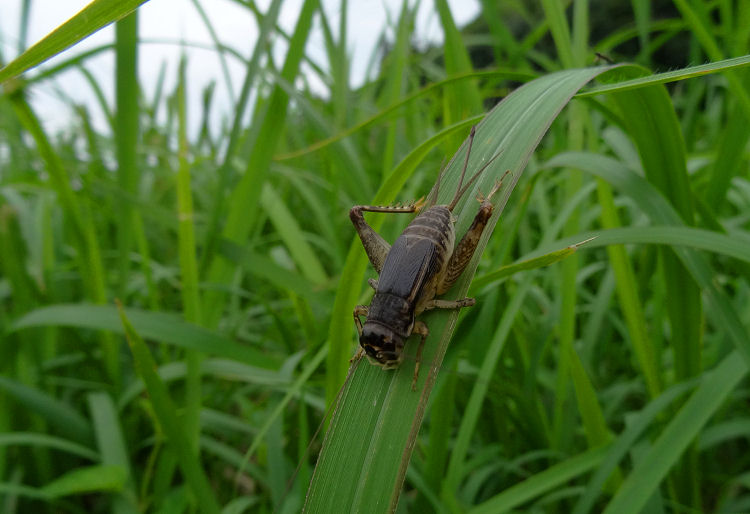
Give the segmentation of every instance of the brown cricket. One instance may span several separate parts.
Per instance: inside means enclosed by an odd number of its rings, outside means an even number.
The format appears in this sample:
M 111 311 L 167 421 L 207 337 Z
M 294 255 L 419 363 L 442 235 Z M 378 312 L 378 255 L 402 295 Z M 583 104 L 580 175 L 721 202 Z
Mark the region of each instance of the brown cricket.
M 402 361 L 405 342 L 413 332 L 421 336 L 411 388 L 415 390 L 424 343 L 429 333 L 427 325 L 415 318 L 424 311 L 436 308 L 457 309 L 474 305 L 475 299 L 446 300 L 435 298 L 449 290 L 467 266 L 476 249 L 482 233 L 493 211 L 490 199 L 503 183 L 498 181 L 487 197 L 479 196 L 480 208 L 471 226 L 455 248 L 455 219 L 451 213 L 464 193 L 495 158 L 490 159 L 467 183 L 463 184 L 475 131 L 474 126 L 470 133 L 467 151 L 457 190 L 451 202 L 446 205 L 436 205 L 439 182 L 428 202 L 427 208 L 415 217 L 391 247 L 365 220 L 362 212 L 410 213 L 417 212 L 424 206 L 420 201 L 404 206 L 376 206 L 356 205 L 350 211 L 350 216 L 370 261 L 380 278 L 368 281 L 376 292 L 369 306 L 359 305 L 353 310 L 354 319 L 359 335 L 360 348 L 357 357 L 364 352 L 372 363 L 387 369 L 397 368 Z M 360 316 L 367 316 L 363 326 Z

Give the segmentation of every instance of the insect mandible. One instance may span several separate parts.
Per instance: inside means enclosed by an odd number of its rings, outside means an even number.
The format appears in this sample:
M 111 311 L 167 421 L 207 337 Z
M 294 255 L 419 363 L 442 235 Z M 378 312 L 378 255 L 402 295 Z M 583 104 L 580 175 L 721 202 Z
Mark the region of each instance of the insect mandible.
M 364 352 L 370 362 L 386 369 L 397 368 L 402 360 L 405 341 L 414 333 L 421 335 L 411 389 L 415 390 L 423 347 L 429 332 L 427 325 L 415 318 L 424 311 L 437 308 L 446 309 L 457 309 L 474 305 L 474 298 L 447 300 L 435 298 L 449 290 L 467 266 L 476 249 L 482 233 L 494 209 L 490 199 L 503 182 L 497 182 L 487 197 L 478 196 L 480 207 L 470 228 L 456 246 L 454 220 L 452 212 L 461 197 L 492 161 L 493 157 L 463 185 L 476 127 L 471 131 L 461 177 L 452 201 L 446 205 L 436 205 L 438 184 L 425 209 L 415 217 L 391 246 L 364 220 L 363 212 L 412 213 L 420 211 L 423 206 L 421 201 L 402 206 L 376 206 L 358 205 L 351 208 L 350 216 L 370 261 L 379 275 L 378 280 L 368 280 L 375 293 L 369 306 L 357 305 L 353 313 L 361 347 L 355 359 Z M 367 317 L 363 326 L 360 316 Z

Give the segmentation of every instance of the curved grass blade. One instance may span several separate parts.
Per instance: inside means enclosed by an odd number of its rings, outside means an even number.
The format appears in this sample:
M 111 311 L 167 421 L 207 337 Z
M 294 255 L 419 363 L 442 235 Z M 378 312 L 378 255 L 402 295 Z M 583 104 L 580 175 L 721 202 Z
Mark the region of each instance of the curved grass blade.
M 633 78 L 614 83 L 610 83 L 593 87 L 577 94 L 575 98 L 582 98 L 596 96 L 605 93 L 623 92 L 637 89 L 657 84 L 663 84 L 697 77 L 713 73 L 718 73 L 750 66 L 750 55 L 738 57 L 685 68 L 667 72 L 659 73 L 637 78 Z
M 576 252 L 579 247 L 591 241 L 593 237 L 584 240 L 544 254 L 536 257 L 532 257 L 504 266 L 493 272 L 484 275 L 475 279 L 471 285 L 471 290 L 477 290 L 489 284 L 506 278 L 520 272 L 545 267 L 562 260 Z
M 572 479 L 597 467 L 607 454 L 611 445 L 592 449 L 552 466 L 545 470 L 506 490 L 474 508 L 469 510 L 469 514 L 496 514 L 509 511 L 532 499 L 537 497 Z
M 219 513 L 220 509 L 207 477 L 200 464 L 200 458 L 190 440 L 191 436 L 178 418 L 175 406 L 165 385 L 156 373 L 156 364 L 148 348 L 128 320 L 122 307 L 118 305 L 119 313 L 133 357 L 136 371 L 146 385 L 154 413 L 167 439 L 173 450 L 188 487 L 192 490 L 200 511 L 208 514 Z
M 750 242 L 740 237 L 735 237 L 730 234 L 723 234 L 703 229 L 684 226 L 645 226 L 641 227 L 625 227 L 596 231 L 586 232 L 545 245 L 527 255 L 524 260 L 501 268 L 496 271 L 479 278 L 472 283 L 472 287 L 483 286 L 492 281 L 502 278 L 506 269 L 510 271 L 527 263 L 541 261 L 554 253 L 548 253 L 549 248 L 562 246 L 586 238 L 585 249 L 603 247 L 611 245 L 638 244 L 654 244 L 674 246 L 682 246 L 706 251 L 750 263 Z M 563 252 L 572 246 L 568 246 L 559 252 Z
M 0 83 L 18 75 L 50 58 L 111 23 L 123 18 L 148 0 L 94 0 L 75 15 L 0 70 Z
M 555 157 L 548 162 L 547 166 L 570 166 L 573 162 L 580 169 L 607 180 L 611 185 L 625 193 L 633 199 L 641 210 L 655 223 L 678 226 L 685 225 L 675 210 L 656 189 L 643 178 L 632 172 L 620 162 L 612 158 L 581 152 L 569 152 Z M 714 281 L 715 273 L 704 256 L 689 248 L 677 246 L 672 249 L 701 288 L 706 298 L 707 312 L 717 327 L 721 327 L 745 360 L 750 366 L 750 338 L 740 319 L 739 315 L 727 296 L 722 292 Z
M 710 418 L 723 404 L 729 394 L 748 373 L 747 361 L 741 357 L 736 349 L 723 359 L 704 379 L 698 388 L 664 430 L 646 455 L 635 467 L 605 510 L 604 514 L 634 514 L 640 512 L 646 502 Z
M 144 337 L 187 349 L 195 349 L 210 355 L 220 356 L 256 366 L 275 369 L 280 365 L 275 359 L 248 346 L 240 344 L 218 332 L 185 322 L 177 316 L 128 308 L 125 312 L 135 328 Z M 10 328 L 10 332 L 36 326 L 64 326 L 105 330 L 124 335 L 124 329 L 118 321 L 117 310 L 112 306 L 84 304 L 60 304 L 37 309 L 28 313 L 18 320 Z
M 395 509 L 406 470 L 436 374 L 449 343 L 457 316 L 456 312 L 439 312 L 423 316 L 432 333 L 425 346 L 418 386 L 421 394 L 410 391 L 414 367 L 410 362 L 391 372 L 369 365 L 359 365 L 345 391 L 330 426 L 307 496 L 305 510 L 309 512 L 388 512 Z M 502 151 L 474 187 L 486 192 L 506 169 L 512 171 L 502 195 L 496 195 L 496 210 L 473 259 L 448 297 L 462 297 L 466 292 L 487 239 L 526 163 L 549 126 L 569 100 L 582 86 L 607 68 L 601 67 L 581 70 L 570 70 L 549 75 L 524 85 L 499 104 L 478 127 L 469 167 L 474 170 Z M 447 167 L 441 182 L 439 201 L 444 202 L 454 193 L 458 181 L 465 149 L 465 144 Z M 465 233 L 476 212 L 476 205 L 468 192 L 455 210 L 457 234 Z M 407 356 L 414 357 L 415 345 L 407 344 Z M 351 315 L 346 311 L 344 320 L 351 324 Z M 356 260 L 359 255 L 350 253 L 350 260 Z M 364 252 L 359 248 L 360 260 L 365 259 Z M 351 272 L 349 282 L 359 278 Z M 362 277 L 364 269 L 362 265 L 357 276 Z M 342 310 L 354 308 L 352 302 Z

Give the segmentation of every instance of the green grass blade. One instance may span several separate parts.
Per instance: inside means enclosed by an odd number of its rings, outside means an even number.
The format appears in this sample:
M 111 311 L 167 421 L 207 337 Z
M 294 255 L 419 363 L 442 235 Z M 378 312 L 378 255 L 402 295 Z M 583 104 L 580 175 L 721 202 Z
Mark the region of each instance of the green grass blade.
M 118 492 L 122 490 L 126 479 L 126 473 L 124 469 L 118 466 L 106 465 L 97 465 L 72 470 L 41 488 L 41 493 L 50 498 L 56 498 L 76 494 L 86 494 L 96 492 L 109 491 Z
M 200 297 L 194 226 L 194 215 L 191 182 L 191 174 L 187 133 L 186 88 L 186 75 L 187 59 L 183 56 L 180 61 L 176 99 L 178 116 L 178 151 L 177 196 L 178 245 L 182 300 L 185 320 L 198 325 L 202 323 L 203 314 Z M 201 390 L 200 363 L 202 358 L 199 352 L 191 349 L 186 352 L 185 358 L 187 365 L 186 386 L 186 401 L 185 425 L 193 446 L 197 448 L 200 434 L 199 417 L 201 406 Z
M 127 16 L 147 0 L 94 0 L 83 9 L 67 21 L 0 70 L 0 83 L 18 75 L 50 58 L 104 27 Z
M 116 108 L 115 123 L 118 184 L 124 194 L 120 198 L 119 213 L 117 217 L 117 227 L 119 276 L 117 294 L 123 298 L 129 278 L 130 254 L 134 239 L 133 232 L 133 217 L 137 215 L 129 198 L 137 198 L 137 190 L 140 179 L 138 163 L 139 119 L 139 109 L 133 107 L 139 105 L 139 92 L 137 62 L 137 11 L 116 23 L 116 42 L 115 46 L 116 62 Z
M 472 64 L 461 34 L 455 24 L 447 0 L 435 0 L 436 8 L 444 34 L 444 42 L 443 53 L 445 61 L 446 76 L 473 72 Z M 457 121 L 478 113 L 482 110 L 481 96 L 474 80 L 455 82 L 445 88 L 444 105 L 443 111 L 446 126 Z M 455 140 L 456 147 L 460 140 Z
M 62 438 L 44 434 L 24 432 L 15 432 L 11 433 L 0 433 L 0 446 L 20 446 L 24 445 L 38 447 L 46 447 L 75 455 L 79 457 L 93 461 L 99 461 L 100 455 L 86 446 Z
M 605 458 L 598 465 L 596 471 L 591 478 L 583 494 L 575 506 L 574 514 L 584 514 L 591 511 L 597 498 L 601 493 L 604 485 L 609 476 L 616 468 L 618 464 L 632 449 L 637 440 L 658 416 L 664 413 L 668 406 L 695 386 L 696 379 L 672 387 L 650 402 L 645 408 L 640 411 L 635 419 L 630 421 L 627 427 L 610 447 Z
M 612 245 L 639 244 L 648 244 L 674 246 L 681 246 L 698 249 L 750 263 L 750 241 L 743 239 L 740 232 L 724 234 L 704 229 L 684 226 L 650 226 L 624 227 L 582 233 L 547 244 L 528 254 L 525 259 L 508 267 L 520 266 L 527 262 L 535 262 L 540 259 L 544 259 L 551 253 L 546 253 L 547 249 L 583 239 L 587 240 L 582 249 L 590 249 Z M 489 281 L 482 280 L 481 285 L 486 285 Z M 486 276 L 491 277 L 495 273 L 491 273 Z M 480 277 L 476 282 L 485 277 Z M 505 267 L 497 271 L 502 271 Z
M 327 275 L 316 253 L 308 243 L 303 232 L 294 216 L 274 187 L 268 184 L 264 184 L 260 200 L 261 205 L 268 215 L 269 219 L 274 226 L 279 236 L 285 244 L 302 275 L 306 280 L 314 284 L 324 284 L 327 280 Z
M 320 150 L 356 133 L 362 131 L 395 114 L 400 109 L 408 106 L 419 99 L 427 97 L 457 81 L 469 80 L 475 78 L 504 79 L 523 82 L 533 79 L 537 76 L 529 72 L 521 72 L 511 69 L 500 69 L 487 71 L 476 71 L 449 77 L 430 84 L 415 92 L 411 93 L 395 103 L 390 105 L 379 112 L 352 126 L 334 135 L 321 140 L 305 148 L 275 155 L 273 160 L 280 161 L 291 160 Z
M 393 50 L 388 57 L 387 69 L 388 71 L 385 77 L 384 92 L 381 101 L 383 105 L 392 105 L 401 97 L 404 86 L 404 72 L 411 47 L 409 39 L 414 21 L 415 14 L 407 2 L 403 2 L 401 7 Z M 387 126 L 381 164 L 382 175 L 386 176 L 393 165 L 397 131 L 396 120 L 390 120 Z
M 468 511 L 468 514 L 497 514 L 510 511 L 522 505 L 526 502 L 543 494 L 597 467 L 607 453 L 609 446 L 604 446 L 599 448 L 592 449 L 554 465 L 547 469 L 508 489 Z
M 200 464 L 200 460 L 195 448 L 191 442 L 191 435 L 177 416 L 177 411 L 165 385 L 155 372 L 156 365 L 147 347 L 128 320 L 123 309 L 118 307 L 125 333 L 132 352 L 136 370 L 146 386 L 153 407 L 153 411 L 167 439 L 168 443 L 172 448 L 184 477 L 193 494 L 200 511 L 209 514 L 214 513 L 218 514 L 220 509 L 209 482 Z
M 560 0 L 542 0 L 542 5 L 549 28 L 554 41 L 558 56 L 564 68 L 572 68 L 576 65 L 573 44 L 572 44 L 570 31 L 564 5 Z
M 695 4 L 696 10 L 685 0 L 674 0 L 674 4 L 678 8 L 691 32 L 700 43 L 709 58 L 715 61 L 722 60 L 725 56 L 711 33 L 713 28 L 710 24 L 709 16 L 698 1 Z M 740 107 L 744 112 L 746 120 L 750 120 L 750 96 L 745 76 L 732 72 L 726 74 L 731 91 L 739 103 Z
M 558 155 L 546 164 L 553 166 L 567 166 L 574 162 L 582 170 L 605 179 L 616 188 L 626 193 L 654 223 L 682 226 L 684 223 L 672 206 L 646 180 L 629 170 L 620 162 L 610 158 L 583 153 L 567 153 Z M 738 314 L 730 301 L 714 282 L 715 273 L 702 255 L 686 248 L 677 247 L 672 249 L 690 272 L 703 291 L 714 322 L 717 327 L 721 327 L 745 360 L 750 366 L 750 338 Z
M 660 393 L 662 388 L 662 378 L 659 372 L 660 367 L 653 344 L 650 340 L 647 326 L 638 289 L 633 266 L 624 248 L 620 247 L 607 247 L 608 254 L 616 280 L 616 289 L 619 303 L 624 315 L 632 345 L 640 365 L 649 394 L 654 397 Z M 620 226 L 619 216 L 616 211 L 614 200 L 610 186 L 602 180 L 597 180 L 598 195 L 602 210 L 602 224 L 609 229 Z
M 463 469 L 471 440 L 482 412 L 482 406 L 485 400 L 493 374 L 500 358 L 501 354 L 516 318 L 525 300 L 533 279 L 533 275 L 526 275 L 516 290 L 512 291 L 511 299 L 503 313 L 502 317 L 482 359 L 482 364 L 468 402 L 461 419 L 461 423 L 453 447 L 450 457 L 445 478 L 442 485 L 442 499 L 456 508 L 461 508 L 455 497 L 463 477 Z
M 710 418 L 723 404 L 727 397 L 747 374 L 748 370 L 747 362 L 735 351 L 723 359 L 703 380 L 701 384 L 663 431 L 642 461 L 637 464 L 605 510 L 605 514 L 634 514 L 639 513 L 646 502 Z
M 257 366 L 269 368 L 277 368 L 279 363 L 276 359 L 215 331 L 185 322 L 179 316 L 128 308 L 125 312 L 136 328 L 144 337 L 186 349 L 194 349 L 206 353 L 236 360 Z M 119 322 L 116 307 L 85 304 L 63 304 L 39 308 L 30 312 L 15 322 L 11 327 L 11 331 L 37 326 L 64 326 L 105 330 L 124 335 L 123 327 Z
M 213 259 L 221 232 L 220 221 L 224 212 L 225 190 L 230 182 L 230 177 L 233 173 L 231 164 L 239 149 L 239 144 L 243 131 L 244 118 L 249 101 L 253 86 L 261 75 L 259 72 L 261 59 L 265 53 L 268 42 L 272 34 L 281 8 L 282 0 L 272 0 L 260 24 L 260 31 L 253 52 L 245 69 L 245 75 L 239 97 L 234 107 L 235 112 L 227 143 L 227 147 L 221 164 L 218 170 L 219 180 L 210 210 L 206 240 L 204 247 L 204 256 L 201 263 L 201 269 L 202 275 L 211 258 Z
M 637 78 L 631 78 L 623 77 L 623 80 L 593 87 L 577 94 L 577 98 L 596 96 L 603 93 L 628 91 L 658 84 L 663 84 L 702 76 L 710 74 L 745 68 L 750 66 L 750 55 L 746 55 L 705 64 L 687 67 L 677 70 L 649 75 Z
M 281 86 L 276 84 L 268 100 L 265 113 L 259 122 L 258 135 L 244 174 L 235 188 L 229 202 L 227 221 L 222 232 L 223 237 L 233 242 L 239 243 L 246 239 L 256 219 L 257 206 L 261 193 L 262 185 L 269 171 L 272 158 L 281 136 L 288 108 L 288 95 Z M 313 15 L 318 8 L 318 0 L 305 0 L 298 19 L 294 34 L 290 42 L 285 62 L 281 72 L 281 78 L 288 83 L 293 83 L 298 73 L 305 46 L 312 24 Z M 210 326 L 216 325 L 223 310 L 225 295 L 215 290 L 208 293 L 205 298 L 206 312 L 205 322 Z M 234 268 L 220 258 L 215 258 L 208 271 L 208 281 L 219 284 L 226 284 L 231 277 Z
M 414 366 L 409 359 L 394 372 L 387 372 L 361 361 L 346 386 L 329 429 L 307 497 L 306 512 L 346 512 L 365 508 L 371 512 L 386 512 L 395 508 L 405 473 L 435 375 L 450 340 L 457 312 L 435 312 L 423 317 L 432 331 L 424 350 L 422 371 L 418 384 L 421 394 L 412 392 L 410 387 Z M 460 298 L 466 293 L 480 255 L 502 208 L 538 142 L 571 96 L 584 84 L 605 68 L 573 70 L 547 76 L 525 85 L 510 95 L 489 114 L 478 128 L 470 165 L 471 170 L 503 150 L 474 187 L 487 191 L 504 170 L 511 169 L 513 174 L 502 195 L 497 195 L 496 212 L 481 241 L 474 259 L 450 294 Z M 448 166 L 441 184 L 441 202 L 452 195 L 459 178 L 463 154 L 461 149 Z M 476 213 L 476 203 L 465 198 L 456 208 L 458 234 L 465 232 Z M 336 301 L 342 319 L 336 323 L 350 322 L 353 304 L 339 306 L 343 294 Z M 407 343 L 407 355 L 413 357 L 415 348 Z M 353 274 L 346 279 L 349 283 L 358 281 Z M 360 249 L 359 260 L 365 260 L 364 252 Z M 357 275 L 363 277 L 363 265 Z
M 43 417 L 62 434 L 70 439 L 87 444 L 93 441 L 93 432 L 88 420 L 69 405 L 46 393 L 22 384 L 8 377 L 0 376 L 0 388 L 9 396 L 25 406 L 29 410 Z
M 551 265 L 562 260 L 576 252 L 579 247 L 589 242 L 590 238 L 584 241 L 570 245 L 558 250 L 553 251 L 537 257 L 528 258 L 512 264 L 504 266 L 493 272 L 475 278 L 471 285 L 471 290 L 475 291 L 491 283 L 496 282 L 510 276 L 523 271 L 527 271 Z
M 124 437 L 122 427 L 113 401 L 106 393 L 100 392 L 89 393 L 88 400 L 89 406 L 102 464 L 116 467 L 124 472 L 124 481 L 121 493 L 114 497 L 112 507 L 114 514 L 129 514 L 138 512 L 136 489 L 128 456 L 128 451 Z

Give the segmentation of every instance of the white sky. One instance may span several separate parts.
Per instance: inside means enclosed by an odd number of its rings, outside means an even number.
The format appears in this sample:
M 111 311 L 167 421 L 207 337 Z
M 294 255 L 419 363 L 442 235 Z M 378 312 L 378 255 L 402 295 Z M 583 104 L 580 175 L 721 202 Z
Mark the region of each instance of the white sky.
M 189 44 L 207 45 L 209 49 L 188 48 L 188 82 L 189 103 L 188 108 L 191 126 L 195 129 L 200 119 L 202 90 L 212 79 L 218 81 L 214 97 L 215 115 L 228 116 L 230 105 L 228 90 L 209 34 L 190 0 L 150 0 L 139 9 L 139 35 L 146 43 L 139 47 L 139 78 L 148 99 L 152 97 L 159 70 L 166 63 L 165 93 L 173 90 L 182 40 Z M 350 0 L 348 15 L 348 49 L 351 59 L 351 80 L 354 86 L 361 84 L 367 72 L 366 68 L 378 37 L 384 27 L 398 19 L 401 0 Z M 64 96 L 87 105 L 99 129 L 104 129 L 104 122 L 90 86 L 79 71 L 70 70 L 52 80 L 33 87 L 31 100 L 48 129 L 56 130 L 68 125 L 72 116 L 70 109 L 59 97 Z M 252 50 L 257 33 L 255 21 L 248 11 L 230 0 L 202 0 L 201 4 L 212 22 L 222 42 L 248 57 Z M 27 45 L 33 44 L 88 4 L 86 0 L 33 0 Z M 0 0 L 0 51 L 6 63 L 18 53 L 21 0 Z M 432 0 L 422 0 L 418 14 L 415 41 L 442 42 L 442 33 Z M 114 57 L 110 51 L 87 61 L 86 68 L 95 76 L 111 107 L 113 96 Z M 114 31 L 111 25 L 41 66 L 54 65 L 83 51 L 113 42 Z M 460 27 L 474 18 L 479 10 L 478 0 L 448 0 L 455 20 Z M 317 22 L 307 45 L 308 55 L 323 68 L 327 68 L 324 44 L 320 28 Z M 290 34 L 303 0 L 286 0 L 282 5 L 280 25 Z M 333 31 L 338 32 L 340 2 L 335 0 L 321 0 Z M 229 57 L 230 73 L 235 93 L 239 91 L 243 78 L 243 68 Z M 264 13 L 271 0 L 260 0 L 256 2 Z M 284 50 L 280 49 L 277 58 L 281 63 Z

